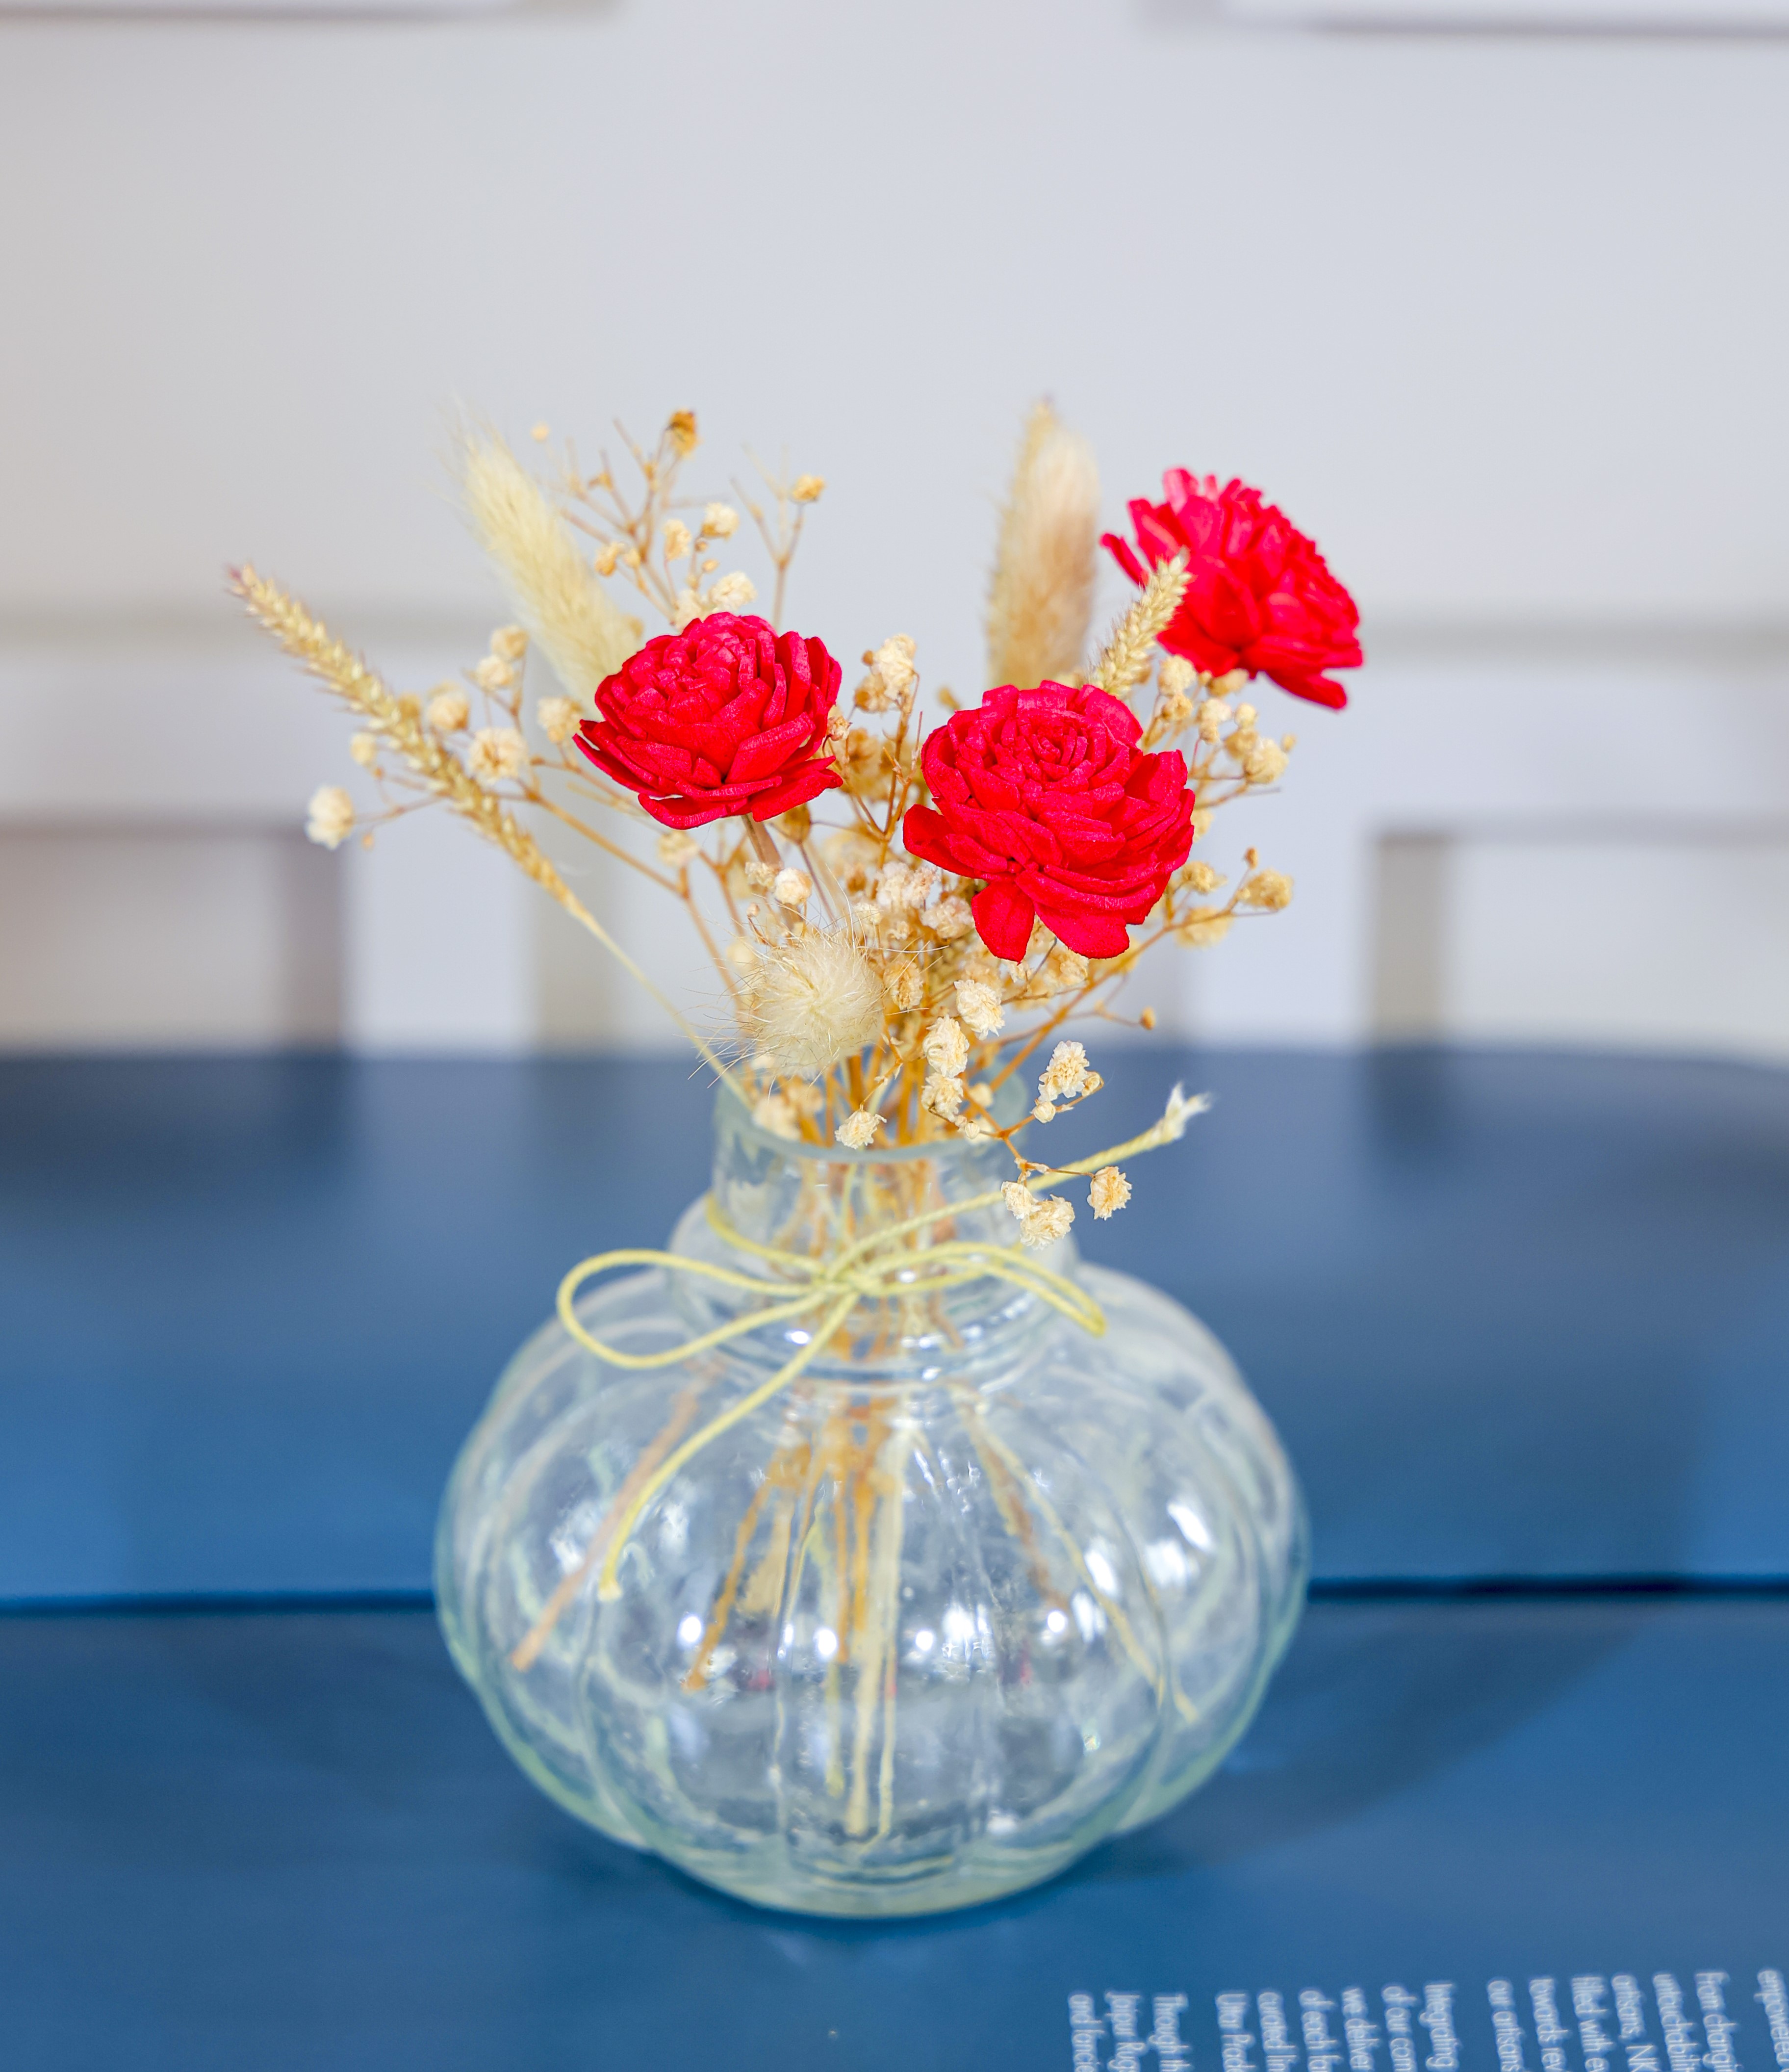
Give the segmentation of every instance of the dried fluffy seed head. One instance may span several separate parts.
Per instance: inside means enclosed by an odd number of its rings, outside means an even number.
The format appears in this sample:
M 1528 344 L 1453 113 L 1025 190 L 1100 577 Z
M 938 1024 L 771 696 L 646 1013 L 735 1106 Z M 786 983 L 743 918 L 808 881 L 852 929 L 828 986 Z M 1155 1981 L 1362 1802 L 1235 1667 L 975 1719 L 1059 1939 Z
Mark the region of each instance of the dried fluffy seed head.
M 536 705 L 536 720 L 550 742 L 560 746 L 569 741 L 579 728 L 579 709 L 573 701 L 560 695 L 541 699 Z
M 946 1016 L 940 1018 L 927 1033 L 921 1046 L 929 1067 L 934 1074 L 947 1077 L 960 1075 L 966 1067 L 970 1047 L 962 1028 L 954 1017 Z
M 939 1075 L 928 1079 L 921 1090 L 921 1104 L 929 1112 L 946 1121 L 954 1120 L 962 1111 L 967 1091 L 962 1079 L 956 1075 Z
M 799 1131 L 795 1108 L 787 1096 L 778 1091 L 762 1096 L 753 1108 L 752 1119 L 756 1126 L 782 1138 L 798 1139 Z
M 705 507 L 702 526 L 702 532 L 710 538 L 722 539 L 730 537 L 737 529 L 739 523 L 738 514 L 732 508 L 723 503 L 713 502 Z
M 1097 1076 L 1090 1073 L 1085 1048 L 1079 1042 L 1065 1041 L 1057 1043 L 1040 1081 L 1040 1094 L 1047 1100 L 1066 1100 L 1075 1099 L 1085 1092 L 1094 1090 L 1088 1083 Z
M 349 750 L 351 759 L 359 767 L 370 769 L 378 759 L 379 743 L 377 736 L 371 732 L 363 730 L 355 733 L 350 740 Z
M 755 600 L 757 594 L 755 586 L 749 577 L 741 571 L 722 576 L 712 586 L 708 595 L 708 609 L 714 611 L 741 612 Z
M 511 727 L 483 728 L 474 735 L 466 762 L 473 775 L 484 783 L 516 777 L 527 767 L 529 758 L 526 742 L 521 734 Z
M 699 845 L 694 837 L 685 830 L 666 829 L 659 837 L 656 846 L 659 859 L 673 868 L 679 868 L 700 853 Z
M 1195 909 L 1175 931 L 1178 939 L 1188 946 L 1200 948 L 1213 947 L 1222 941 L 1232 926 L 1229 914 L 1213 909 Z
M 497 628 L 491 635 L 490 644 L 490 652 L 502 660 L 511 663 L 520 662 L 525 656 L 528 644 L 528 635 L 523 627 L 514 624 Z
M 1238 904 L 1264 911 L 1276 911 L 1284 909 L 1291 901 L 1295 885 L 1290 876 L 1265 868 L 1254 872 L 1243 883 L 1237 895 Z
M 963 1024 L 978 1038 L 987 1038 L 1003 1028 L 1005 1018 L 1003 1008 L 995 989 L 983 981 L 965 978 L 958 981 L 955 989 L 957 1011 Z
M 309 803 L 306 832 L 310 840 L 333 851 L 351 832 L 355 821 L 355 810 L 351 795 L 340 787 L 322 786 L 314 793 Z
M 775 875 L 771 888 L 773 895 L 781 906 L 794 910 L 801 909 L 812 894 L 812 882 L 805 873 L 793 868 L 785 868 Z
M 807 504 L 817 501 L 823 492 L 826 484 L 823 478 L 813 474 L 804 474 L 797 477 L 790 491 L 790 501 L 798 504 Z
M 463 442 L 461 463 L 462 498 L 474 532 L 495 567 L 519 616 L 568 692 L 585 699 L 639 646 L 642 629 L 639 622 L 618 610 L 601 590 L 542 487 L 502 442 L 469 436 Z
M 939 902 L 924 916 L 924 925 L 942 942 L 954 941 L 968 934 L 973 924 L 973 915 L 967 901 L 957 895 L 950 895 Z
M 773 1055 L 782 1072 L 812 1077 L 875 1040 L 884 1026 L 882 989 L 877 972 L 846 932 L 810 930 L 796 941 L 757 954 L 741 986 L 739 1008 L 741 1031 L 748 1042 Z
M 1089 1200 L 1096 1219 L 1106 1220 L 1127 1204 L 1131 1197 L 1131 1186 L 1122 1170 L 1116 1166 L 1105 1166 L 1095 1173 L 1091 1182 Z
M 1048 404 L 1040 403 L 1028 423 L 1002 523 L 987 609 L 988 683 L 1028 687 L 1077 671 L 1085 656 L 1096 578 L 1099 487 L 1093 451 L 1085 441 L 1062 425 Z
M 923 996 L 924 981 L 921 967 L 911 958 L 903 957 L 889 964 L 886 973 L 885 985 L 890 1003 L 898 1012 L 909 1012 L 918 1005 Z
M 464 730 L 470 719 L 470 706 L 468 695 L 457 685 L 449 684 L 441 686 L 431 697 L 425 712 L 429 726 L 437 732 L 450 734 Z
M 879 1113 L 869 1109 L 859 1109 L 851 1112 L 839 1125 L 836 1133 L 836 1141 L 843 1147 L 860 1150 L 869 1148 L 884 1118 Z

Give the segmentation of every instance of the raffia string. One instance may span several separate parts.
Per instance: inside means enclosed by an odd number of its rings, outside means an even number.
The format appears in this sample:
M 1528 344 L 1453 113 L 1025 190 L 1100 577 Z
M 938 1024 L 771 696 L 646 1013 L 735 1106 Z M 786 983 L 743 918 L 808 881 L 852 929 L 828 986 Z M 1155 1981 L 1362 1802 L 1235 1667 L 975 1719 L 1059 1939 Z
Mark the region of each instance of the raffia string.
M 748 1333 L 806 1316 L 820 1318 L 794 1354 L 765 1380 L 688 1437 L 622 1492 L 612 1530 L 607 1529 L 597 1594 L 609 1601 L 619 1597 L 618 1564 L 639 1518 L 658 1493 L 689 1460 L 793 1383 L 827 1345 L 859 1303 L 937 1293 L 991 1276 L 1033 1294 L 1094 1337 L 1106 1330 L 1104 1312 L 1073 1281 L 1024 1256 L 1022 1248 L 956 1239 L 916 1250 L 900 1242 L 943 1220 L 1003 1202 L 1003 1190 L 994 1189 L 880 1228 L 834 1253 L 819 1258 L 759 1244 L 733 1229 L 710 1195 L 704 1202 L 708 1222 L 728 1244 L 764 1260 L 777 1276 L 747 1273 L 659 1249 L 629 1248 L 597 1254 L 573 1267 L 561 1281 L 556 1306 L 568 1334 L 605 1363 L 627 1370 L 671 1367 Z M 680 1345 L 650 1353 L 634 1353 L 611 1345 L 589 1330 L 577 1315 L 576 1298 L 586 1283 L 604 1272 L 634 1264 L 686 1273 L 757 1295 L 759 1303 Z M 1037 1194 L 1116 1161 L 1179 1139 L 1188 1120 L 1208 1105 L 1204 1096 L 1188 1099 L 1176 1085 L 1163 1116 L 1140 1135 L 1067 1166 L 1028 1174 L 1023 1184 Z M 563 1606 L 563 1589 L 511 1657 L 519 1669 L 531 1664 Z

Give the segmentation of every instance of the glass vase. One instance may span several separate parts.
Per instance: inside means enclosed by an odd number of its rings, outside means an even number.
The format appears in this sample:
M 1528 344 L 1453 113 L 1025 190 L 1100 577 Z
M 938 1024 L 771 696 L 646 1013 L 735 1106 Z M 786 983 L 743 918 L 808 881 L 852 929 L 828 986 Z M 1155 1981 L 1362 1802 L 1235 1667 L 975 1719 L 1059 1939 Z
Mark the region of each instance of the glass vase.
M 439 1614 L 453 1657 L 515 1761 L 562 1807 L 618 1840 L 654 1851 L 700 1880 L 761 1906 L 847 1916 L 922 1912 L 975 1904 L 1045 1879 L 1107 1836 L 1155 1818 L 1206 1779 L 1243 1730 L 1297 1622 L 1307 1568 L 1303 1503 L 1275 1434 L 1218 1341 L 1185 1309 L 1129 1276 L 1080 1264 L 1069 1239 L 1028 1258 L 1072 1279 L 1104 1313 L 1096 1336 L 1034 1290 L 991 1274 L 858 1303 L 796 1378 L 728 1423 L 808 1342 L 813 1315 L 757 1326 L 666 1367 L 633 1370 L 597 1358 L 555 1318 L 519 1350 L 459 1457 L 443 1502 L 436 1549 Z M 769 1134 L 724 1090 L 718 1100 L 712 1189 L 682 1217 L 669 1249 L 680 1259 L 777 1277 L 754 1245 L 823 1260 L 864 1235 L 983 1194 L 1013 1175 L 999 1143 L 852 1152 Z M 580 1324 L 607 1345 L 638 1354 L 669 1350 L 737 1321 L 765 1298 L 695 1272 L 658 1265 L 594 1287 L 576 1304 Z M 1000 1203 L 966 1208 L 907 1233 L 914 1258 L 951 1240 L 1009 1248 L 1017 1227 Z

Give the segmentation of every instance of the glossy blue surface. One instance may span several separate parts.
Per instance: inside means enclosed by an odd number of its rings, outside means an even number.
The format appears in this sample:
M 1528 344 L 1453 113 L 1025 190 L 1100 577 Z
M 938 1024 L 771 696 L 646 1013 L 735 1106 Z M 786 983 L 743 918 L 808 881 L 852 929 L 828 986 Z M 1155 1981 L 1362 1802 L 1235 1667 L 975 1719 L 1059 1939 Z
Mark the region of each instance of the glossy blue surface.
M 1789 1963 L 1789 1780 L 1780 1725 L 1789 1708 L 1789 1604 L 1595 1601 L 1314 1606 L 1255 1730 L 1214 1783 L 1162 1823 L 1105 1848 L 1049 1886 L 971 1913 L 883 1927 L 755 1914 L 579 1828 L 512 1770 L 448 1665 L 426 1612 L 0 1618 L 0 2016 L 6 2063 L 35 2072 L 499 2072 L 694 2066 L 745 2072 L 1068 2072 L 1069 1993 L 1187 1993 L 1194 2072 L 1217 2072 L 1213 1996 L 1249 1992 L 1455 1982 L 1464 2072 L 1496 2072 L 1484 1981 L 1590 1971 L 1725 1969 L 1745 2072 L 1771 2067 L 1751 1974 Z
M 1319 1577 L 1789 1572 L 1789 1073 L 1739 1065 L 1492 1053 L 1262 1054 L 1154 1050 L 1130 1054 L 1111 1089 L 1051 1139 L 1086 1149 L 1129 1133 L 1178 1076 L 1218 1097 L 1181 1145 L 1134 1163 L 1135 1203 L 1111 1223 L 1079 1223 L 1086 1252 L 1154 1280 L 1202 1314 L 1232 1348 L 1281 1431 L 1307 1486 Z M 363 1062 L 313 1059 L 9 1062 L 0 1076 L 0 1597 L 423 1589 L 435 1505 L 451 1458 L 511 1349 L 546 1314 L 563 1267 L 601 1247 L 659 1241 L 706 1179 L 708 1094 L 682 1063 Z

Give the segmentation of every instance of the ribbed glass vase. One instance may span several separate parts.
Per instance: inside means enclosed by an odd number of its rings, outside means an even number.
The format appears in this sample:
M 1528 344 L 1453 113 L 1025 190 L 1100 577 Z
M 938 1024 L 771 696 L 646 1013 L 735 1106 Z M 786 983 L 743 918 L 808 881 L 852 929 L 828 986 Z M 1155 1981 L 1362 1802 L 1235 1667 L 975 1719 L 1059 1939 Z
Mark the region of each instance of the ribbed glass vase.
M 756 1328 L 666 1367 L 635 1371 L 599 1359 L 553 1320 L 517 1352 L 456 1465 L 441 1513 L 436 1562 L 440 1615 L 454 1659 L 523 1770 L 573 1815 L 727 1891 L 766 1906 L 853 1916 L 967 1906 L 1044 1879 L 1110 1833 L 1155 1818 L 1206 1779 L 1245 1728 L 1297 1621 L 1307 1572 L 1303 1507 L 1276 1436 L 1219 1342 L 1187 1310 L 1127 1276 L 1079 1264 L 1067 1240 L 1032 1258 L 1075 1281 L 1105 1314 L 1097 1337 L 1029 1290 L 987 1275 L 945 1290 L 861 1301 L 799 1376 L 691 1453 L 687 1444 L 776 1375 L 807 1339 L 811 1316 Z M 712 1191 L 683 1216 L 670 1248 L 678 1256 L 774 1277 L 775 1268 L 722 1234 L 821 1260 L 875 1230 L 987 1192 L 1013 1172 L 999 1143 L 856 1153 L 767 1134 L 721 1094 Z M 659 1266 L 597 1286 L 577 1305 L 581 1323 L 609 1346 L 642 1354 L 687 1344 L 763 1298 Z M 903 1242 L 1012 1244 L 1012 1218 L 998 1205 L 935 1221 Z

